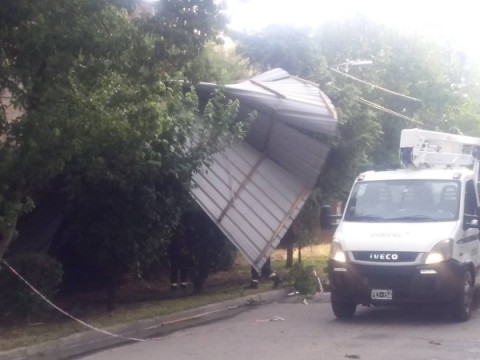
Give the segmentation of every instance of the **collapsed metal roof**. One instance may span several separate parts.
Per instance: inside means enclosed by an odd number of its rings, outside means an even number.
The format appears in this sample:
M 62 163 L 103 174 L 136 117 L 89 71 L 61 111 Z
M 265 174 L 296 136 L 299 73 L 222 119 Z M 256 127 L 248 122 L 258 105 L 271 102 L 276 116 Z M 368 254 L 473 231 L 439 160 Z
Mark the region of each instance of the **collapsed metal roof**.
M 316 84 L 290 75 L 282 69 L 274 69 L 241 83 L 221 87 L 228 97 L 239 100 L 241 115 L 256 109 L 258 114 L 245 139 L 232 145 L 214 156 L 212 164 L 194 176 L 192 193 L 197 202 L 255 268 L 259 269 L 277 246 L 309 196 L 328 154 L 329 146 L 316 135 L 323 134 L 324 139 L 335 134 L 337 122 L 335 109 L 329 100 Z M 202 83 L 196 87 L 200 96 L 210 93 L 218 85 Z

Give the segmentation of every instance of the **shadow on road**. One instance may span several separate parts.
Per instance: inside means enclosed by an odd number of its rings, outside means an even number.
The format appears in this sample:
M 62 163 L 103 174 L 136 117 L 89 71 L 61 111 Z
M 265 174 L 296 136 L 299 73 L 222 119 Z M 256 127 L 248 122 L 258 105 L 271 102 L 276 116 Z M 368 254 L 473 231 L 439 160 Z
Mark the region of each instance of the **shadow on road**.
M 348 320 L 338 320 L 333 317 L 332 321 L 340 323 L 344 323 L 350 326 L 354 325 L 377 324 L 390 324 L 411 326 L 412 324 L 421 325 L 458 325 L 458 322 L 453 321 L 448 305 L 418 304 L 413 305 L 399 306 L 366 306 L 358 305 L 356 312 L 353 318 Z M 476 318 L 480 318 L 480 291 L 476 291 L 474 307 L 472 313 L 470 321 Z

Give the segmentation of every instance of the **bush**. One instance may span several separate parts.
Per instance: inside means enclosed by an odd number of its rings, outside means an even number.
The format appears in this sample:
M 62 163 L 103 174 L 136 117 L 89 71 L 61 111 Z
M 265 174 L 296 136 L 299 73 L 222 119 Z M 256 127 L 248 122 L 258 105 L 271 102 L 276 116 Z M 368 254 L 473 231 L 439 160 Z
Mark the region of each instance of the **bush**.
M 311 297 L 317 292 L 319 285 L 317 277 L 315 275 L 313 266 L 305 266 L 301 263 L 296 263 L 288 273 L 286 278 L 286 282 L 292 286 L 301 294 Z
M 193 284 L 193 292 L 198 293 L 202 292 L 206 280 L 209 275 L 218 271 L 228 271 L 232 266 L 236 256 L 236 249 L 229 240 L 201 208 L 195 206 L 184 214 L 178 227 L 175 235 L 172 241 L 181 241 L 184 246 L 189 259 L 189 275 Z
M 47 255 L 25 253 L 13 257 L 7 260 L 8 264 L 13 268 L 24 278 L 41 293 L 48 298 L 50 298 L 57 293 L 61 282 L 63 273 L 61 265 L 59 262 Z M 49 306 L 39 295 L 35 293 L 21 280 L 9 270 L 5 265 L 0 270 L 0 307 L 2 315 L 11 314 L 26 319 L 30 319 L 32 315 L 36 315 L 48 308 Z

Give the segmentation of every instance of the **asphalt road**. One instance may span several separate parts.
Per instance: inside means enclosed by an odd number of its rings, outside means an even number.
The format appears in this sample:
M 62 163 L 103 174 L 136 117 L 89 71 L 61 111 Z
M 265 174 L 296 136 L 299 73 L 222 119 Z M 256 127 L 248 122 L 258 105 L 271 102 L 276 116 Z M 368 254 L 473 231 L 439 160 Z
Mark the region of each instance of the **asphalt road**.
M 336 320 L 331 311 L 328 294 L 318 295 L 307 304 L 302 303 L 302 298 L 290 297 L 281 302 L 258 306 L 231 318 L 184 330 L 146 342 L 127 345 L 82 357 L 85 360 L 134 360 L 161 359 L 184 360 L 213 360 L 220 359 L 239 360 L 272 359 L 279 360 L 294 359 L 303 360 L 340 359 L 395 360 L 422 359 L 435 360 L 480 359 L 480 311 L 476 310 L 470 321 L 463 323 L 453 323 L 445 309 L 437 308 L 410 309 L 402 308 L 359 308 L 354 319 L 346 322 Z

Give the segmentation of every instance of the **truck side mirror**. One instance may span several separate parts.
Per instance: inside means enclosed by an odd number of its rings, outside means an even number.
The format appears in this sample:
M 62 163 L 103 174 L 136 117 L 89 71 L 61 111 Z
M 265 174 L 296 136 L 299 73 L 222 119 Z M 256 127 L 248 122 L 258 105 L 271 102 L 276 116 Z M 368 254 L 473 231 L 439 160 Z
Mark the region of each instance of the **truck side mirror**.
M 337 226 L 341 217 L 342 216 L 332 215 L 331 213 L 331 209 L 329 205 L 322 205 L 320 209 L 320 224 L 322 229 L 331 229 Z
M 479 220 L 477 215 L 473 215 L 465 214 L 464 217 L 463 226 L 465 230 L 467 229 L 474 228 L 479 229 Z

